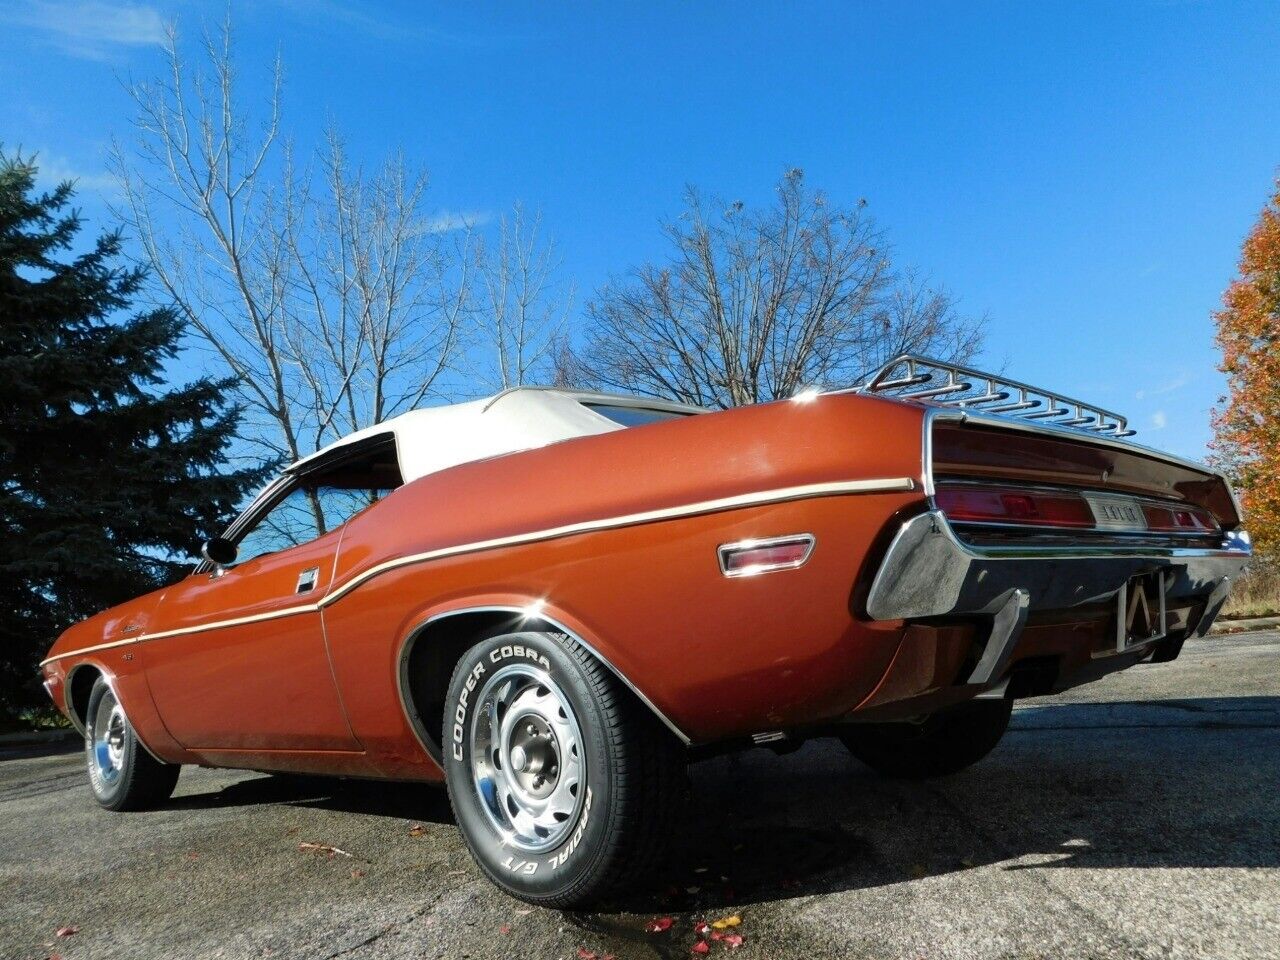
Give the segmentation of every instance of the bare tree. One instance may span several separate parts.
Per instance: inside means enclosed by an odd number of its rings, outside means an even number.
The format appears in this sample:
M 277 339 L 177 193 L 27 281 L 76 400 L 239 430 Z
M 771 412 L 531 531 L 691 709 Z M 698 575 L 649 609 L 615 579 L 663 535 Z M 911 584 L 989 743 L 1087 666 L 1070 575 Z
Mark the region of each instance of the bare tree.
M 958 360 L 974 354 L 981 340 L 981 324 L 958 316 L 952 298 L 912 276 L 894 273 L 883 234 L 865 212 L 863 201 L 850 208 L 832 207 L 822 193 L 807 189 L 801 170 L 792 169 L 778 183 L 776 204 L 757 211 L 738 203 L 706 202 L 694 188 L 687 190 L 685 212 L 662 228 L 673 250 L 667 263 L 640 266 L 625 281 L 608 283 L 586 307 L 590 326 L 582 350 L 561 350 L 557 361 L 559 381 L 618 389 L 712 407 L 726 407 L 790 396 L 806 385 L 851 384 L 866 371 L 901 351 L 933 351 Z
M 543 238 L 540 213 L 529 219 L 518 203 L 511 215 L 500 218 L 497 240 L 491 250 L 482 239 L 477 244 L 478 284 L 476 328 L 480 353 L 491 357 L 491 369 L 486 379 L 499 390 L 548 379 L 553 375 L 554 349 L 565 331 L 573 298 L 572 286 L 564 288 L 557 279 L 560 263 L 553 240 Z
M 371 176 L 349 163 L 341 139 L 331 132 L 323 149 L 300 170 L 280 136 L 281 71 L 276 65 L 260 131 L 253 134 L 236 82 L 229 22 L 216 35 L 204 35 L 203 68 L 190 69 L 182 59 L 175 31 L 168 33 L 166 76 L 129 88 L 137 108 L 135 150 L 116 144 L 112 162 L 125 196 L 120 214 L 137 238 L 165 300 L 175 303 L 196 333 L 237 378 L 248 439 L 272 460 L 292 461 L 345 434 L 410 408 L 442 390 L 455 358 L 470 305 L 475 260 L 471 230 L 440 230 L 423 209 L 427 178 L 395 156 Z M 321 504 L 311 498 L 317 528 L 326 529 Z

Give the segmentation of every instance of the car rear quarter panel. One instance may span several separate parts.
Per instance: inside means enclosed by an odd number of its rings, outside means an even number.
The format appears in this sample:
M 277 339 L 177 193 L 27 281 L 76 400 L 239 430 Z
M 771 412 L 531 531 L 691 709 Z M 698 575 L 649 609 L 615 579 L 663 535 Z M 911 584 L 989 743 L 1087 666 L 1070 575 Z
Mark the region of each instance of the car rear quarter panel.
M 901 624 L 867 622 L 856 614 L 859 577 L 894 516 L 921 509 L 922 410 L 871 398 L 832 396 L 808 404 L 784 402 L 636 428 L 456 468 L 411 483 L 350 523 L 339 558 L 333 598 L 323 608 L 335 671 L 356 735 L 372 752 L 383 755 L 389 776 L 422 766 L 423 759 L 398 700 L 400 646 L 425 620 L 449 609 L 541 602 L 547 614 L 581 635 L 695 743 L 822 719 L 849 709 L 873 690 L 898 646 Z M 716 549 L 722 542 L 812 532 L 818 544 L 804 568 L 756 577 L 727 579 L 719 571 Z M 840 495 L 817 495 L 727 509 L 688 512 L 692 504 L 834 482 L 898 480 L 897 488 Z M 442 550 L 668 509 L 674 516 L 497 546 L 393 566 L 397 561 Z

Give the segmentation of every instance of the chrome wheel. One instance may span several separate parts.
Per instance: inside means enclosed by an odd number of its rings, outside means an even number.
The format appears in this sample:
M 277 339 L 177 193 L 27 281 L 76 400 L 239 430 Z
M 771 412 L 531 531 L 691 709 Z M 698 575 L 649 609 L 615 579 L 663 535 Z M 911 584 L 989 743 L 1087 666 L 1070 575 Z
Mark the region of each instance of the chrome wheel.
M 567 698 L 545 670 L 532 665 L 516 664 L 498 669 L 480 689 L 471 734 L 471 778 L 484 810 L 507 844 L 526 851 L 546 850 L 560 843 L 576 822 L 585 791 L 586 765 L 579 723 Z
M 91 777 L 95 782 L 95 786 L 111 785 L 119 778 L 125 762 L 126 722 L 124 713 L 113 693 L 108 690 L 99 700 L 88 730 L 89 764 Z

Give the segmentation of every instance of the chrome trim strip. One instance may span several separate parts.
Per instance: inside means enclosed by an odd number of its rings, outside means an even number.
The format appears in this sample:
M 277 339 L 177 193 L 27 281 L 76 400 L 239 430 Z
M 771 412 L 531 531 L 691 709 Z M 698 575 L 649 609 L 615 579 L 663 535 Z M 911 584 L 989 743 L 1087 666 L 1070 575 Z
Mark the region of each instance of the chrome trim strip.
M 39 667 L 61 659 L 174 636 L 192 634 L 217 629 L 282 618 L 308 612 L 318 612 L 320 608 L 319 604 L 312 604 L 290 607 L 255 615 L 218 621 L 154 633 L 149 633 L 91 646 L 53 656 L 41 661 Z
M 50 657 L 40 662 L 37 668 L 42 668 L 47 664 L 67 657 L 87 654 L 104 650 L 137 643 L 148 638 L 145 634 L 135 637 L 131 637 L 87 647 Z
M 438 764 L 442 763 L 442 754 L 431 746 L 431 739 L 419 715 L 412 710 L 406 696 L 408 664 L 413 644 L 432 623 L 459 616 L 476 613 L 511 613 L 516 624 L 525 624 L 536 621 L 546 624 L 567 635 L 586 650 L 607 668 L 687 747 L 692 743 L 691 739 L 609 660 L 577 633 L 543 612 L 529 613 L 527 608 L 503 605 L 488 605 L 447 610 L 431 616 L 408 633 L 399 650 L 397 676 L 397 694 L 406 719 L 423 749 Z
M 402 567 L 464 554 L 555 539 L 579 534 L 768 504 L 820 497 L 882 492 L 906 492 L 916 489 L 916 481 L 908 477 L 827 482 L 775 489 L 692 503 L 674 507 L 570 524 L 504 537 L 441 548 L 390 560 L 366 570 L 311 604 L 300 605 L 245 617 L 213 622 L 131 637 L 60 654 L 44 659 L 39 666 L 64 658 L 129 644 L 257 622 L 321 610 L 374 577 Z
M 787 501 L 820 497 L 873 492 L 908 491 L 915 489 L 915 480 L 903 478 L 827 482 L 765 491 L 591 521 L 587 521 L 516 535 L 434 550 L 399 558 L 376 565 L 325 596 L 319 603 L 321 607 L 327 606 L 373 577 L 403 566 L 474 552 L 559 538 L 579 534 Z
M 765 573 L 797 569 L 803 566 L 810 558 L 813 552 L 816 540 L 813 534 L 805 533 L 777 537 L 750 539 L 718 545 L 717 556 L 721 572 L 727 578 L 739 578 L 750 577 Z M 784 545 L 794 543 L 805 543 L 805 550 L 800 560 L 781 563 L 763 564 L 740 570 L 729 570 L 727 565 L 730 554 L 744 550 Z
M 262 621 L 278 619 L 303 613 L 318 612 L 320 608 L 319 602 L 310 604 L 294 606 L 243 617 L 201 624 L 143 635 L 136 638 L 138 642 L 209 631 L 215 629 L 245 625 Z
M 939 414 L 939 410 L 932 408 L 926 408 L 923 422 L 922 479 L 923 493 L 931 499 L 936 493 L 933 468 L 934 448 L 933 429 L 934 421 Z

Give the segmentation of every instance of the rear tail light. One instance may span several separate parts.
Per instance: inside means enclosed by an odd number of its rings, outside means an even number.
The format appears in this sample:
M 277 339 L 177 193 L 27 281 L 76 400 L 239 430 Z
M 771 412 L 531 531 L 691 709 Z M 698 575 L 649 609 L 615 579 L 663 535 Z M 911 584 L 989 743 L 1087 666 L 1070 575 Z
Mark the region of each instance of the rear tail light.
M 939 489 L 934 496 L 937 506 L 950 520 L 958 522 L 999 523 L 1075 528 L 1091 528 L 1095 526 L 1095 518 L 1088 504 L 1082 497 L 1075 494 L 977 487 L 950 487 Z
M 1084 496 L 1066 491 L 1048 491 L 982 486 L 940 486 L 935 495 L 936 505 L 952 522 L 967 523 L 1006 524 L 1082 529 L 1102 528 L 1108 526 L 1095 513 Z M 1135 503 L 1135 508 L 1142 511 L 1142 520 L 1127 528 L 1132 532 L 1148 531 L 1164 533 L 1199 534 L 1217 534 L 1220 528 L 1214 516 L 1203 508 L 1181 505 Z
M 1212 515 L 1203 509 L 1188 507 L 1169 507 L 1146 505 L 1143 509 L 1148 528 L 1154 531 L 1188 533 L 1216 533 L 1219 527 Z
M 799 568 L 807 561 L 814 547 L 814 537 L 808 533 L 764 540 L 751 540 L 721 545 L 718 549 L 720 567 L 725 577 L 746 577 L 774 571 Z

